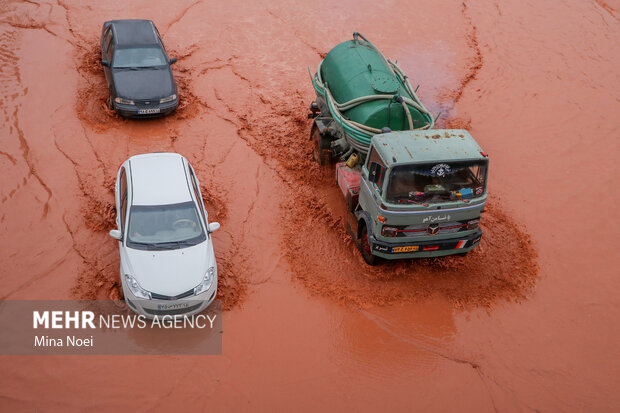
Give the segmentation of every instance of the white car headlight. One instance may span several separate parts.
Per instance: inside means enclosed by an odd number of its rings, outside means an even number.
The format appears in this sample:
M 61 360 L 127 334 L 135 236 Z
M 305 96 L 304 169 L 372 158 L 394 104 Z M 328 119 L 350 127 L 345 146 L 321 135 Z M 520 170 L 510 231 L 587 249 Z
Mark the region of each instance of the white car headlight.
M 148 291 L 143 289 L 139 284 L 131 275 L 125 274 L 125 280 L 129 288 L 134 295 L 138 298 L 147 299 L 151 300 L 151 293 Z
M 115 100 L 115 102 L 120 104 L 135 105 L 134 101 L 129 99 L 125 99 L 120 97 L 116 97 Z
M 171 95 L 160 99 L 160 103 L 166 103 L 175 100 L 177 97 L 176 93 Z
M 215 278 L 216 272 L 216 268 L 214 267 L 209 267 L 204 277 L 203 276 L 203 281 L 197 286 L 194 289 L 194 295 L 197 295 L 206 291 L 210 289 L 212 285 Z

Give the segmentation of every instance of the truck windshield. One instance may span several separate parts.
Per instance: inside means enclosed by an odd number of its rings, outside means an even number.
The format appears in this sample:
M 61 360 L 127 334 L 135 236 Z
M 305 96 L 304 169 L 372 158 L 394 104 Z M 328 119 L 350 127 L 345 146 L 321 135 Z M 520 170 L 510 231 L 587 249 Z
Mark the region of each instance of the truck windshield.
M 420 165 L 403 165 L 392 168 L 386 194 L 386 201 L 393 203 L 428 203 L 452 201 L 477 197 L 484 194 L 486 186 L 486 180 L 488 163 L 484 161 L 473 161 L 469 162 L 451 162 Z
M 153 206 L 132 206 L 130 210 L 127 240 L 128 246 L 140 249 L 158 248 L 169 249 L 195 245 L 204 241 L 206 237 L 194 203 L 190 201 L 185 203 Z

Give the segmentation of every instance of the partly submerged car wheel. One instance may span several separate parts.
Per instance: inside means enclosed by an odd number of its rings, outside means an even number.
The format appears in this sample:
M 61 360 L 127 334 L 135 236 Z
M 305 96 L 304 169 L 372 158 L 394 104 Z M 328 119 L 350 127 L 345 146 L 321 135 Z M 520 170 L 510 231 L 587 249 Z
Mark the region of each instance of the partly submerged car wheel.
M 114 106 L 112 96 L 110 93 L 109 96 L 107 104 L 109 109 L 113 111 L 114 110 Z
M 311 132 L 311 137 L 313 148 L 313 157 L 315 161 L 321 165 L 327 165 L 331 163 L 331 151 L 328 149 L 323 149 L 321 144 L 323 139 L 319 130 L 316 124 L 313 124 Z
M 366 225 L 363 225 L 360 238 L 358 245 L 362 255 L 366 263 L 372 266 L 377 263 L 377 257 L 371 253 L 371 247 L 368 234 Z

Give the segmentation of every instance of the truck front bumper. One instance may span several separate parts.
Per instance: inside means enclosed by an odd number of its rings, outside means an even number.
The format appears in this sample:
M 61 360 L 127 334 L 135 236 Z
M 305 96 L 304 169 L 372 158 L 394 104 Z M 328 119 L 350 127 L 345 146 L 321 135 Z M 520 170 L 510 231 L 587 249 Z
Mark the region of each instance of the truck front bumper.
M 419 241 L 411 242 L 399 242 L 389 243 L 378 240 L 372 235 L 369 238 L 372 254 L 387 259 L 403 259 L 412 258 L 435 257 L 466 253 L 475 247 L 480 241 L 482 235 L 482 231 L 479 227 L 474 233 L 463 237 L 457 237 L 448 239 Z

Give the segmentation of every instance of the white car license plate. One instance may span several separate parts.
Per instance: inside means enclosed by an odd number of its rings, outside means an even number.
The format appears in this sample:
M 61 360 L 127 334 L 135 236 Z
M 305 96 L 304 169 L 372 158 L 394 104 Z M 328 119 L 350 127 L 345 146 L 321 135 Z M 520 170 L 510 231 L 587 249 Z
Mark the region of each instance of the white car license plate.
M 160 108 L 152 108 L 150 109 L 142 109 L 138 110 L 138 114 L 153 114 L 160 113 Z

